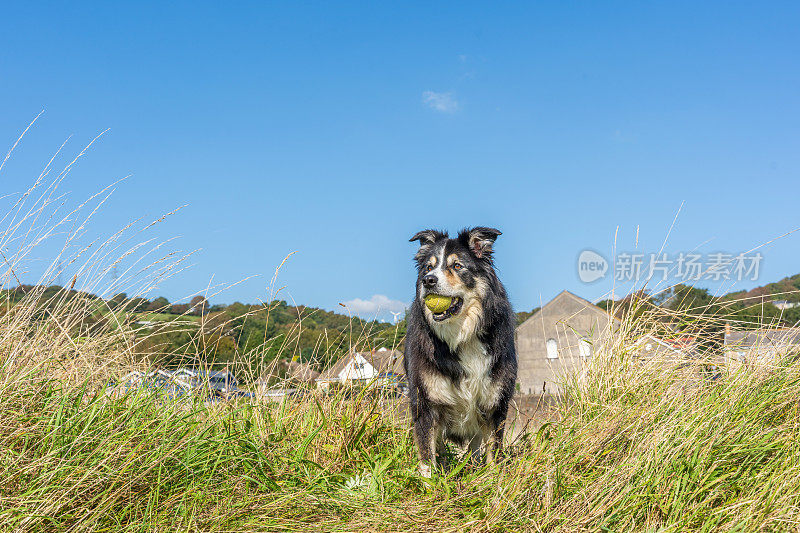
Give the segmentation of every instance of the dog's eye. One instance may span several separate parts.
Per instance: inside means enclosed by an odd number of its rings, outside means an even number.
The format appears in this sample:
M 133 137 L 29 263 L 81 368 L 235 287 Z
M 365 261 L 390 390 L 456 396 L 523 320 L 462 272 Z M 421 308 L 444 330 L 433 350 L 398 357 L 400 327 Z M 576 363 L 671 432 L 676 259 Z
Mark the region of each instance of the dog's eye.
M 459 271 L 463 268 L 463 265 L 457 262 L 453 265 L 454 270 Z
M 433 271 L 433 266 L 431 265 L 427 265 L 424 270 L 426 273 L 431 271 L 432 269 Z

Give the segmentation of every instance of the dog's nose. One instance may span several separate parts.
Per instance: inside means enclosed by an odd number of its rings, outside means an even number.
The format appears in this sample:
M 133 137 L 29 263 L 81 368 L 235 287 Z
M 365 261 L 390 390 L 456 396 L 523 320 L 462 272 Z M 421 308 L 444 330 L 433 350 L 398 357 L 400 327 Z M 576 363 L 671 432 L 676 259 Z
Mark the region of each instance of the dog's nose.
M 435 275 L 429 274 L 422 278 L 423 285 L 428 288 L 434 287 L 437 283 L 438 279 Z

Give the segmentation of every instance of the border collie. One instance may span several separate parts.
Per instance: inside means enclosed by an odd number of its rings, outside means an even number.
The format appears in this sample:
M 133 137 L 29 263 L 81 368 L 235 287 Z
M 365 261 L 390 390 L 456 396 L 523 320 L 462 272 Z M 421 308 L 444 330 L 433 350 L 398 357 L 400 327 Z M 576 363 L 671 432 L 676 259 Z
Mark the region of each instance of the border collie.
M 493 228 L 477 227 L 463 230 L 452 240 L 445 231 L 425 230 L 414 235 L 409 241 L 419 241 L 420 247 L 415 256 L 418 272 L 416 295 L 408 314 L 404 364 L 409 386 L 410 407 L 422 474 L 428 477 L 437 464 L 437 455 L 443 455 L 446 439 L 468 449 L 473 459 L 479 459 L 484 448 L 490 461 L 501 451 L 507 410 L 515 388 L 517 365 L 514 341 L 514 316 L 505 289 L 494 271 L 492 255 L 494 242 L 501 232 Z M 450 307 L 436 314 L 426 306 L 424 300 L 429 294 L 452 298 Z

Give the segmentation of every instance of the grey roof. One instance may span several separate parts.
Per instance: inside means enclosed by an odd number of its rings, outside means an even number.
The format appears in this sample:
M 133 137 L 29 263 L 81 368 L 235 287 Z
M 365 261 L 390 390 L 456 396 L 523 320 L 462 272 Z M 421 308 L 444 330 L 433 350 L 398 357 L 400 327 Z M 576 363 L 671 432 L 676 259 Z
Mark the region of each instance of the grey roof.
M 301 382 L 311 382 L 317 379 L 320 375 L 320 373 L 307 364 L 297 361 L 288 361 L 286 364 L 286 374 L 289 379 Z
M 404 367 L 403 360 L 404 354 L 398 350 L 390 350 L 381 350 L 373 351 L 371 356 L 372 360 L 368 357 L 367 358 L 380 373 L 392 373 L 400 375 L 404 375 Z
M 278 364 L 285 372 L 285 376 L 286 380 L 296 383 L 307 383 L 315 381 L 319 377 L 320 373 L 314 369 L 311 365 L 298 361 L 289 361 L 281 360 Z M 277 376 L 268 374 L 264 374 L 257 379 L 256 384 L 260 386 L 269 386 Z

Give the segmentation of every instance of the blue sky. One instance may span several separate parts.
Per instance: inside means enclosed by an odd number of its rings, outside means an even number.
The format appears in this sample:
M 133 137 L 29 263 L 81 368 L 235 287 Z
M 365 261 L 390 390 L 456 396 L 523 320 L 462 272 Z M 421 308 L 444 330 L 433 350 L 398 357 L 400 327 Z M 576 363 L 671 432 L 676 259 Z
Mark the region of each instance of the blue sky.
M 413 299 L 412 236 L 419 229 L 489 225 L 504 231 L 496 246 L 497 265 L 517 309 L 533 308 L 565 288 L 595 301 L 613 288 L 612 276 L 588 285 L 577 279 L 576 256 L 587 247 L 610 257 L 615 237 L 617 250 L 658 251 L 679 207 L 683 206 L 665 250 L 741 253 L 799 226 L 800 112 L 800 5 L 794 3 L 672 2 L 668 3 L 612 2 L 497 4 L 461 3 L 169 3 L 16 3 L 5 6 L 0 31 L 0 146 L 10 147 L 24 126 L 44 108 L 45 112 L 0 174 L 0 195 L 22 191 L 33 179 L 55 149 L 71 134 L 66 153 L 75 154 L 99 132 L 110 129 L 77 166 L 62 187 L 75 202 L 128 174 L 89 230 L 106 233 L 141 215 L 152 219 L 183 204 L 188 207 L 153 229 L 157 238 L 180 237 L 172 246 L 198 251 L 191 269 L 165 282 L 157 291 L 175 300 L 209 285 L 257 276 L 216 297 L 216 301 L 254 301 L 262 297 L 276 266 L 292 251 L 296 251 L 278 275 L 287 299 L 336 310 L 342 301 L 382 302 L 383 309 Z M 759 280 L 737 283 L 736 288 L 747 288 L 800 272 L 799 233 L 764 246 Z M 354 303 L 354 307 L 369 314 L 371 305 Z

